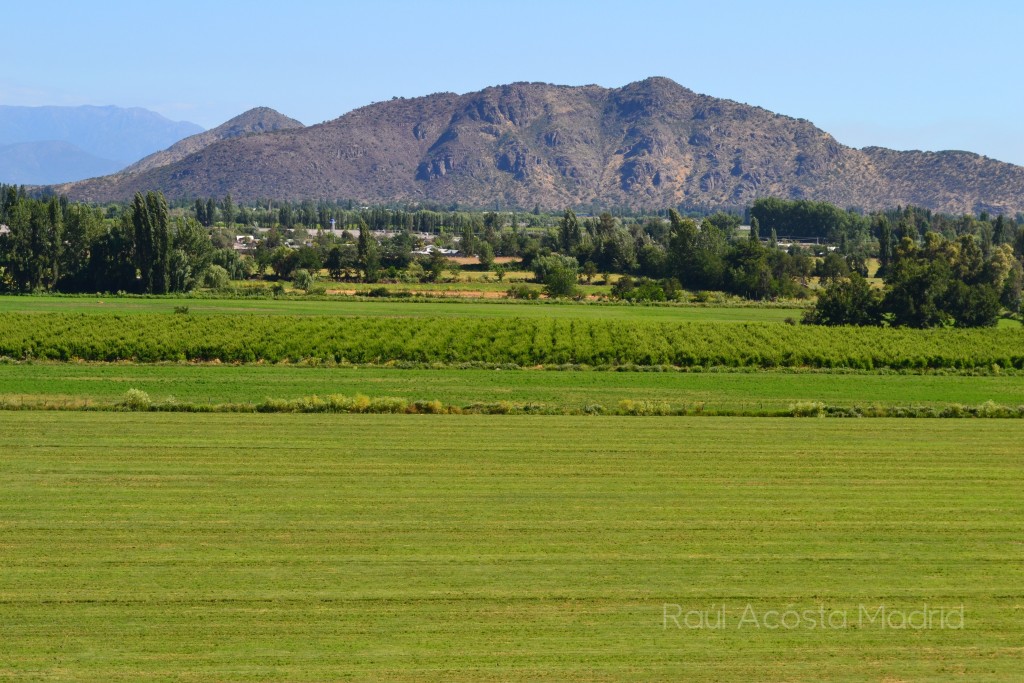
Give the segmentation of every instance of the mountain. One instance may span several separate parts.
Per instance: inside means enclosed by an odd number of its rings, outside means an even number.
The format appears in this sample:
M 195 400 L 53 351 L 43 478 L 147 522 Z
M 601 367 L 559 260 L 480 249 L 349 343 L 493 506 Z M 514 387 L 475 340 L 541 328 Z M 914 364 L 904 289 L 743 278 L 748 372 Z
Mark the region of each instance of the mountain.
M 171 121 L 156 113 L 142 108 L 123 108 L 110 106 L 50 107 L 29 107 L 0 105 L 0 145 L 6 146 L 27 143 L 47 143 L 31 154 L 31 147 L 20 147 L 16 156 L 5 155 L 4 174 L 0 176 L 0 182 L 22 182 L 17 178 L 31 175 L 50 178 L 47 182 L 63 182 L 117 170 L 147 155 L 171 145 L 184 137 L 201 132 L 202 128 L 193 123 Z M 88 155 L 98 161 L 94 165 L 84 162 Z M 19 158 L 27 165 L 21 167 L 13 165 Z M 68 143 L 62 147 L 53 146 L 54 142 Z
M 138 173 L 174 163 L 217 142 L 243 136 L 283 130 L 303 128 L 303 124 L 268 107 L 259 107 L 250 110 L 212 129 L 183 139 L 166 149 L 152 154 L 123 169 L 123 173 L 130 174 Z
M 62 141 L 44 141 L 40 142 L 29 142 L 0 146 L 0 182 L 11 184 L 38 185 L 59 183 L 71 178 L 87 178 L 101 176 L 115 172 L 121 167 L 119 163 L 90 154 L 70 143 Z
M 232 194 L 237 199 L 354 199 L 366 202 L 426 200 L 472 206 L 543 207 L 550 209 L 591 204 L 648 207 L 686 206 L 707 207 L 746 205 L 759 196 L 814 199 L 873 210 L 908 203 L 948 212 L 981 211 L 1015 213 L 1024 210 L 1024 168 L 963 152 L 925 153 L 846 147 L 809 122 L 740 103 L 697 94 L 665 78 L 652 78 L 615 89 L 517 83 L 462 95 L 444 93 L 372 104 L 320 125 L 219 141 L 175 163 L 121 178 L 83 182 L 60 188 L 76 199 L 101 201 L 128 198 L 135 192 L 158 188 L 173 198 Z

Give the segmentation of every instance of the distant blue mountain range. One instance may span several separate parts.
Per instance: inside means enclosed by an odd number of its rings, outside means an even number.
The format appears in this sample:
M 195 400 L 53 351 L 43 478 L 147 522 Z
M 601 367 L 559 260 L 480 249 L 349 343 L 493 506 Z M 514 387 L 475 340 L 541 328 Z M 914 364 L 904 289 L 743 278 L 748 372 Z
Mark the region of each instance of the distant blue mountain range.
M 172 121 L 154 112 L 140 108 L 124 108 L 112 106 L 34 107 L 0 105 L 0 182 L 16 184 L 50 184 L 66 182 L 112 173 L 153 153 L 166 148 L 186 137 L 202 132 L 203 128 L 193 123 Z

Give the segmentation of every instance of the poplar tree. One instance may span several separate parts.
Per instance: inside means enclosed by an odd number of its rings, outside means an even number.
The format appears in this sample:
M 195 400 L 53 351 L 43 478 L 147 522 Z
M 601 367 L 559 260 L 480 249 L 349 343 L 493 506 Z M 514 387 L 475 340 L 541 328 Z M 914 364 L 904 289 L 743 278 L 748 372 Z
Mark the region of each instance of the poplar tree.
M 559 222 L 559 237 L 560 245 L 564 253 L 568 254 L 580 243 L 582 236 L 578 219 L 575 213 L 571 209 L 567 209 Z
M 224 198 L 222 206 L 223 217 L 226 227 L 230 228 L 234 226 L 235 212 L 235 205 L 229 192 Z
M 360 218 L 359 223 L 358 252 L 359 266 L 363 270 L 365 282 L 375 282 L 379 277 L 380 260 L 379 249 L 376 241 L 370 233 L 369 228 L 365 221 Z
M 135 263 L 141 276 L 141 289 L 146 293 L 162 294 L 168 292 L 169 278 L 169 253 L 170 241 L 167 205 L 162 193 L 149 192 L 144 198 L 139 192 L 134 197 L 131 212 L 131 219 L 134 230 L 135 244 Z

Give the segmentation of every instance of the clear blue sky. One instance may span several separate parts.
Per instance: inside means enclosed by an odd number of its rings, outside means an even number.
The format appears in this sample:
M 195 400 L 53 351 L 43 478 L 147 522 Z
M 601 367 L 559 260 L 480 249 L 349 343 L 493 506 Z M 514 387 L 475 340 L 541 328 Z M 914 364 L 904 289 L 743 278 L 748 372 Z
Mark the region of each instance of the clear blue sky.
M 0 94 L 1 104 L 110 104 L 151 108 L 170 118 L 212 127 L 253 106 L 267 105 L 309 124 L 331 119 L 369 102 L 441 91 L 466 92 L 513 81 L 540 81 L 576 85 L 594 83 L 614 88 L 652 75 L 666 76 L 698 92 L 738 100 L 811 121 L 851 146 L 875 144 L 902 149 L 966 149 L 1024 165 L 1024 3 L 1000 0 L 910 2 L 865 0 L 845 3 L 728 0 L 691 2 L 560 0 L 507 2 L 288 1 L 204 2 L 35 0 L 7 4 L 2 11 Z

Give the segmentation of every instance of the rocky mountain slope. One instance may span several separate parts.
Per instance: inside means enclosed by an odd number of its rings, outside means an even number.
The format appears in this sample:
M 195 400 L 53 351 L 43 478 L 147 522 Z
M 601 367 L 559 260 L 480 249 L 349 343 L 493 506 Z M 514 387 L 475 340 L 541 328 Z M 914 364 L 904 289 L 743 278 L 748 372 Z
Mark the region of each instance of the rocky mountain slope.
M 278 198 L 351 199 L 374 202 L 426 200 L 482 207 L 560 208 L 594 203 L 654 207 L 683 205 L 705 207 L 746 205 L 758 196 L 817 199 L 871 210 L 908 203 L 951 212 L 983 210 L 1012 213 L 1024 210 L 1024 168 L 963 152 L 922 153 L 845 147 L 811 123 L 744 104 L 697 94 L 665 78 L 652 78 L 615 89 L 518 83 L 462 95 L 447 93 L 371 104 L 325 124 L 219 141 L 171 164 L 119 178 L 88 181 L 61 188 L 74 198 L 98 201 L 127 198 L 138 190 L 160 189 L 174 198 L 230 194 L 237 199 Z
M 243 136 L 283 130 L 303 128 L 303 124 L 268 107 L 259 107 L 250 110 L 212 129 L 186 138 L 176 143 L 167 149 L 156 152 L 125 168 L 122 172 L 128 174 L 139 173 L 177 162 L 217 142 Z

